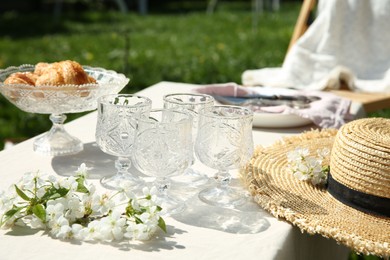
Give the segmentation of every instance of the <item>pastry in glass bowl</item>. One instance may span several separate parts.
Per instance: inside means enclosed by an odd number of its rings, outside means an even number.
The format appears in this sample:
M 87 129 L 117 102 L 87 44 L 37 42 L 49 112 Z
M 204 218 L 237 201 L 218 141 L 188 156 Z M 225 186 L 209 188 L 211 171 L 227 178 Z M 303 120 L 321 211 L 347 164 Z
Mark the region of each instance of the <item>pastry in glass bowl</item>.
M 37 86 L 52 85 L 50 86 L 73 85 L 81 85 L 91 83 L 97 83 L 96 79 L 86 73 L 82 66 L 77 62 L 69 60 L 51 63 L 40 62 L 36 65 L 33 72 L 17 72 L 10 75 L 4 82 L 6 84 L 25 84 Z
M 87 73 L 84 69 L 77 61 L 66 60 L 52 63 L 41 62 L 35 65 L 34 71 L 20 72 L 16 72 L 9 75 L 4 82 L 4 84 L 27 84 L 43 90 L 48 86 L 66 87 L 62 91 L 72 91 L 72 89 L 79 92 L 82 97 L 88 95 L 88 91 L 80 92 L 80 87 L 71 87 L 87 84 L 97 84 L 96 79 Z M 34 96 L 38 98 L 44 98 L 43 93 L 36 92 Z
M 34 151 L 44 154 L 52 156 L 74 154 L 83 150 L 83 145 L 81 141 L 74 137 L 69 135 L 63 128 L 63 123 L 66 119 L 65 113 L 76 113 L 94 110 L 97 108 L 97 99 L 101 96 L 108 94 L 117 94 L 128 84 L 129 80 L 125 75 L 114 71 L 96 67 L 83 66 L 74 61 L 67 60 L 51 63 L 47 63 L 41 62 L 35 65 L 29 65 L 27 64 L 16 67 L 12 66 L 0 71 L 0 93 L 14 105 L 26 112 L 44 114 L 50 114 L 50 119 L 53 123 L 52 129 L 44 135 L 36 138 L 34 142 Z
M 4 84 L 20 84 L 35 85 L 36 79 L 37 81 L 37 76 L 35 73 L 31 72 L 16 72 L 12 74 L 4 81 Z

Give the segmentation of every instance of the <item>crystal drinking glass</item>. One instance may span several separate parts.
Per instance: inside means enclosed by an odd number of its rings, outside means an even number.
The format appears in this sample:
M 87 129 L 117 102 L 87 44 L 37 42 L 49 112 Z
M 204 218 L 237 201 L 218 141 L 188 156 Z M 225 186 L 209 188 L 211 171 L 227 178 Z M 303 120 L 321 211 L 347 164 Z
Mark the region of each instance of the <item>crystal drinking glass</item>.
M 45 114 L 49 114 L 53 125 L 49 131 L 35 139 L 33 144 L 33 148 L 35 152 L 46 155 L 54 156 L 75 154 L 83 150 L 83 143 L 77 138 L 71 135 L 64 129 L 63 124 L 66 119 L 66 113 L 78 113 L 88 111 L 95 110 L 97 106 L 97 99 L 104 95 L 117 93 L 123 89 L 130 80 L 123 75 L 114 71 L 91 67 L 87 66 L 83 66 L 84 71 L 97 80 L 97 83 L 93 83 L 80 85 L 67 85 L 53 86 L 49 85 L 39 86 L 35 86 L 24 84 L 5 84 L 3 83 L 9 75 L 19 72 L 23 73 L 28 72 L 33 72 L 36 66 L 26 64 L 18 67 L 10 67 L 0 71 L 0 91 L 3 96 L 7 98 L 10 102 L 23 111 L 32 113 Z
M 123 94 L 106 95 L 98 99 L 98 118 L 96 128 L 96 142 L 102 151 L 108 154 L 118 157 L 114 164 L 117 169 L 117 173 L 113 176 L 101 178 L 101 184 L 105 187 L 111 189 L 118 189 L 121 181 L 125 180 L 136 189 L 142 182 L 140 178 L 132 175 L 128 171 L 131 165 L 130 159 L 133 147 L 137 124 L 135 119 L 142 116 L 147 116 L 151 108 L 152 102 L 149 98 L 137 95 Z
M 204 94 L 188 93 L 174 93 L 163 96 L 164 108 L 177 110 L 189 113 L 193 119 L 192 138 L 194 144 L 197 133 L 198 125 L 198 114 L 201 109 L 207 108 L 211 108 L 214 104 L 214 99 L 212 96 Z M 188 167 L 182 176 L 186 183 L 195 186 L 202 185 L 206 183 L 209 179 L 206 174 L 202 174 L 191 167 Z M 196 163 L 195 162 L 195 157 L 193 152 L 192 155 L 192 164 Z
M 142 118 L 138 119 L 137 135 L 135 139 L 133 158 L 133 163 L 140 171 L 149 176 L 156 178 L 153 184 L 158 188 L 159 194 L 158 198 L 161 202 L 162 207 L 165 215 L 172 215 L 180 212 L 185 209 L 185 205 L 182 200 L 171 197 L 168 193 L 168 189 L 170 185 L 169 177 L 183 173 L 185 169 L 191 164 L 192 124 L 192 117 L 187 113 L 179 111 L 164 109 L 151 110 L 149 118 L 146 119 Z
M 195 148 L 196 155 L 201 162 L 207 166 L 218 170 L 214 177 L 217 183 L 216 186 L 202 190 L 199 194 L 199 198 L 208 204 L 225 207 L 232 207 L 237 206 L 245 202 L 245 195 L 237 189 L 230 187 L 231 177 L 228 169 L 238 168 L 244 165 L 250 158 L 253 152 L 253 143 L 252 130 L 253 112 L 246 108 L 235 106 L 215 106 L 210 110 L 205 109 L 200 111 L 199 118 L 198 134 L 196 139 Z

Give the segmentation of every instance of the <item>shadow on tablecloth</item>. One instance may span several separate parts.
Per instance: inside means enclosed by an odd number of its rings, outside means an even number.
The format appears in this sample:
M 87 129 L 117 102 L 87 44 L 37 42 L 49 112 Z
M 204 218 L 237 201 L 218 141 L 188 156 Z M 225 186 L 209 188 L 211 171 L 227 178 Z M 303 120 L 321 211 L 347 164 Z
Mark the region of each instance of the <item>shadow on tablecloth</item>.
M 73 155 L 61 156 L 54 157 L 52 160 L 52 166 L 54 170 L 58 175 L 63 176 L 73 176 L 75 172 L 82 163 L 85 163 L 87 167 L 92 168 L 89 172 L 88 179 L 99 179 L 106 176 L 110 176 L 115 174 L 116 170 L 114 165 L 115 157 L 102 152 L 98 146 L 95 142 L 94 142 L 84 144 L 84 150 L 79 153 Z
M 263 210 L 249 197 L 244 205 L 234 208 L 225 208 L 209 205 L 201 201 L 198 197 L 199 190 L 192 189 L 192 196 L 186 200 L 186 205 L 187 207 L 185 211 L 179 214 L 172 216 L 174 219 L 185 224 L 199 227 L 208 228 L 221 231 L 236 234 L 251 234 L 263 232 L 270 227 L 270 223 L 266 218 L 271 216 L 267 212 Z M 188 191 L 188 187 L 183 186 L 182 189 L 177 186 L 172 188 L 172 191 L 178 196 L 185 198 L 184 190 Z M 239 181 L 237 180 L 232 180 L 231 186 L 239 186 Z M 184 194 L 179 194 L 181 189 Z

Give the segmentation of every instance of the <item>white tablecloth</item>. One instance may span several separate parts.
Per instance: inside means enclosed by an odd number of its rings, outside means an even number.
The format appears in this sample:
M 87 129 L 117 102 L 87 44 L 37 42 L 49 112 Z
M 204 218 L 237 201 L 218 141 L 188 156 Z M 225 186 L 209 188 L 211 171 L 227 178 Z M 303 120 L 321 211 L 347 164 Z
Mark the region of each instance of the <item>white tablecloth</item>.
M 157 237 L 147 242 L 140 242 L 134 241 L 119 243 L 94 243 L 62 241 L 52 238 L 42 231 L 28 230 L 19 227 L 12 231 L 6 230 L 0 230 L 0 260 L 17 259 L 95 259 L 183 259 L 270 259 L 346 259 L 349 251 L 346 247 L 338 245 L 333 241 L 319 236 L 310 236 L 302 233 L 296 228 L 283 221 L 275 219 L 255 204 L 249 203 L 239 209 L 226 209 L 208 206 L 197 199 L 196 190 L 184 187 L 176 187 L 176 192 L 183 192 L 183 197 L 188 199 L 187 204 L 187 210 L 180 215 L 165 218 L 168 228 L 168 233 L 158 232 Z M 92 181 L 99 185 L 98 177 L 114 173 L 113 158 L 101 152 L 94 142 L 94 138 L 97 113 L 94 112 L 68 123 L 65 127 L 68 132 L 84 142 L 84 151 L 76 155 L 59 157 L 42 156 L 32 151 L 33 138 L 8 149 L 0 152 L 0 190 L 4 190 L 17 181 L 25 171 L 38 171 L 66 176 L 72 174 L 82 162 L 94 168 L 91 175 Z M 196 85 L 166 82 L 161 82 L 138 93 L 152 99 L 154 108 L 162 107 L 162 95 L 169 93 L 190 91 Z M 269 145 L 283 136 L 296 134 L 312 126 L 307 126 L 302 128 L 286 129 L 253 129 L 254 141 L 256 145 Z M 207 168 L 200 163 L 196 163 L 195 167 L 211 176 L 213 170 Z M 236 178 L 234 185 L 239 185 Z M 237 172 L 232 171 L 235 177 Z

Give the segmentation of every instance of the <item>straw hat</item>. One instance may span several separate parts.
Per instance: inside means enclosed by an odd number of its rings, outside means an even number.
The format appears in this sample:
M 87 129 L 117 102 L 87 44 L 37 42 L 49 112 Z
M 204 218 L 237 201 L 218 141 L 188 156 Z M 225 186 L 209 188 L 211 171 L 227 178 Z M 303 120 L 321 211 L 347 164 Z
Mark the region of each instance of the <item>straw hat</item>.
M 258 204 L 276 217 L 282 218 L 297 226 L 303 231 L 313 234 L 318 233 L 325 237 L 333 239 L 357 252 L 385 257 L 390 256 L 390 119 L 376 118 L 353 120 L 338 131 L 334 129 L 314 130 L 297 136 L 286 138 L 267 148 L 257 147 L 251 161 L 241 173 L 242 178 Z M 321 188 L 306 181 L 302 181 L 295 177 L 288 168 L 287 153 L 299 147 L 309 148 L 311 155 L 315 156 L 317 149 L 327 148 L 331 149 L 331 153 L 323 159 L 323 165 L 330 165 L 330 172 L 327 185 Z

